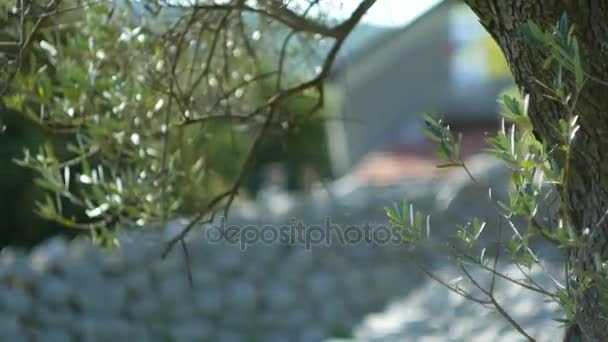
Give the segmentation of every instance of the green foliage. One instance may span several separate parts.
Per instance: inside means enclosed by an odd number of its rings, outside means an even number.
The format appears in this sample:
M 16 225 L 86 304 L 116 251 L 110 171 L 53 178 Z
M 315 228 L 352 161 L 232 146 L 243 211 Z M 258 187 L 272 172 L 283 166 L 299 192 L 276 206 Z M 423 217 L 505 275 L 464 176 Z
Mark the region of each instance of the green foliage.
M 111 240 L 110 228 L 120 222 L 130 222 L 140 225 L 187 209 L 177 194 L 181 190 L 189 203 L 204 202 L 214 191 L 215 184 L 236 173 L 235 166 L 243 152 L 241 136 L 233 134 L 222 122 L 192 127 L 177 127 L 186 114 L 166 93 L 175 87 L 165 78 L 169 76 L 167 62 L 182 66 L 186 57 L 174 56 L 175 60 L 168 62 L 166 53 L 175 47 L 162 35 L 170 33 L 154 31 L 163 25 L 160 17 L 146 16 L 137 22 L 128 11 L 117 13 L 101 3 L 80 11 L 84 17 L 65 29 L 41 31 L 39 39 L 34 42 L 27 61 L 29 72 L 17 73 L 4 104 L 24 114 L 33 121 L 55 130 L 67 133 L 73 140 L 58 152 L 53 144 L 46 143 L 33 153 L 26 150 L 17 163 L 33 170 L 39 175 L 35 182 L 49 193 L 45 201 L 38 203 L 38 213 L 43 217 L 69 227 L 92 229 L 96 239 Z M 87 217 L 84 222 L 64 215 L 64 203 L 82 207 Z M 206 91 L 203 87 L 193 88 L 189 92 Z
M 253 192 L 258 190 L 263 180 L 263 174 L 266 166 L 273 163 L 281 163 L 286 166 L 287 176 L 287 187 L 291 190 L 300 190 L 302 186 L 301 181 L 307 168 L 311 168 L 321 177 L 330 177 L 330 162 L 328 158 L 325 131 L 325 123 L 323 118 L 311 116 L 311 109 L 317 105 L 318 101 L 316 94 L 302 94 L 302 95 L 286 101 L 281 110 L 285 115 L 285 120 L 281 124 L 281 129 L 271 133 L 267 139 L 261 144 L 256 154 L 256 164 L 249 175 L 247 187 Z M 272 96 L 274 86 L 265 81 L 262 92 L 268 96 Z
M 284 141 L 262 144 L 260 139 L 277 131 L 288 130 L 294 142 L 309 141 L 305 148 L 309 150 L 322 147 L 322 125 L 306 126 L 317 112 L 321 96 L 320 79 L 301 87 L 297 86 L 308 73 L 289 68 L 288 60 L 299 54 L 285 37 L 284 49 L 276 51 L 276 37 L 284 38 L 286 23 L 265 14 L 226 8 L 209 9 L 186 7 L 153 1 L 82 4 L 70 1 L 53 2 L 39 16 L 28 13 L 22 18 L 19 9 L 8 20 L 7 40 L 19 41 L 21 52 L 9 56 L 10 62 L 2 69 L 0 89 L 3 104 L 54 134 L 63 135 L 62 140 L 39 141 L 35 147 L 25 146 L 20 156 L 13 154 L 14 162 L 36 174 L 35 184 L 47 194 L 36 203 L 36 212 L 43 218 L 67 227 L 81 229 L 106 247 L 115 244 L 114 234 L 120 226 L 139 226 L 177 216 L 202 216 L 233 202 L 249 171 L 256 170 L 255 157 L 284 145 Z M 327 170 L 325 157 L 310 154 L 303 162 L 310 162 Z M 295 30 L 287 36 L 304 41 L 315 36 Z M 296 169 L 302 160 L 292 155 L 292 148 L 290 162 Z M 273 4 L 263 4 L 274 12 Z
M 33 214 L 36 208 L 34 202 L 43 200 L 45 195 L 43 190 L 34 184 L 33 179 L 35 174 L 29 170 L 21 168 L 13 162 L 12 158 L 21 154 L 24 147 L 34 150 L 48 139 L 60 144 L 60 137 L 50 135 L 40 127 L 27 121 L 22 115 L 13 111 L 0 109 L 0 116 L 6 127 L 5 132 L 0 135 L 0 191 L 0 210 L 3 214 L 3 219 L 0 225 L 0 247 L 9 245 L 13 246 L 30 247 L 53 235 L 60 233 L 65 234 L 71 233 L 57 225 L 46 221 Z M 67 213 L 73 213 L 73 208 L 68 205 L 62 209 Z
M 587 76 L 582 65 L 581 56 L 578 42 L 574 34 L 574 26 L 569 26 L 566 14 L 563 14 L 561 18 L 552 31 L 543 31 L 535 22 L 530 21 L 521 28 L 522 34 L 531 41 L 531 45 L 539 48 L 542 52 L 547 54 L 544 66 L 547 69 L 554 67 L 556 72 L 552 89 L 556 92 L 563 96 L 566 92 L 564 81 L 565 80 L 564 71 L 568 71 L 572 73 L 574 79 L 571 83 L 574 87 L 575 91 L 581 91 Z
M 430 216 L 424 216 L 420 211 L 416 211 L 411 203 L 404 200 L 401 205 L 401 208 L 395 204 L 392 208 L 386 207 L 384 208 L 389 218 L 390 218 L 389 223 L 394 227 L 400 229 L 403 233 L 402 238 L 403 242 L 414 243 L 419 243 L 430 237 Z
M 486 225 L 486 222 L 481 222 L 479 218 L 474 218 L 472 222 L 468 222 L 465 226 L 458 226 L 457 235 L 469 248 L 473 247 L 481 235 Z
M 570 221 L 567 197 L 568 187 L 569 157 L 579 129 L 576 102 L 587 78 L 592 77 L 585 73 L 581 60 L 581 51 L 565 14 L 551 31 L 544 31 L 532 21 L 522 27 L 522 32 L 532 45 L 547 56 L 543 67 L 553 76 L 553 84 L 544 84 L 534 79 L 546 92 L 530 94 L 520 94 L 511 90 L 500 97 L 502 128 L 493 136 L 488 137 L 486 153 L 502 161 L 512 172 L 508 199 L 504 201 L 496 200 L 491 195 L 487 198 L 496 208 L 497 219 L 472 217 L 467 223 L 457 226 L 454 238 L 461 244 L 448 242 L 446 250 L 444 242 L 435 242 L 433 251 L 446 253 L 482 293 L 486 295 L 488 301 L 527 338 L 525 331 L 512 319 L 493 295 L 493 283 L 488 289 L 475 281 L 463 266 L 463 261 L 490 272 L 493 279 L 497 276 L 544 295 L 561 306 L 563 317 L 556 320 L 568 325 L 575 321 L 575 299 L 590 287 L 606 283 L 606 274 L 591 274 L 575 269 L 569 270 L 566 286 L 559 284 L 553 289 L 543 289 L 530 282 L 523 283 L 497 270 L 497 260 L 503 250 L 508 257 L 508 261 L 518 266 L 523 271 L 542 266 L 531 241 L 540 239 L 565 252 L 569 252 L 581 245 L 581 241 Z M 461 157 L 462 135 L 453 132 L 441 119 L 425 114 L 423 118 L 427 126 L 426 136 L 438 144 L 436 154 L 443 164 L 437 167 L 461 167 L 475 181 Z M 554 124 L 551 141 L 538 139 L 529 115 L 530 96 L 549 98 L 562 107 L 567 115 Z M 494 265 L 485 262 L 486 248 L 480 242 L 480 237 L 489 230 L 494 230 L 499 238 Z M 418 237 L 415 226 L 404 223 L 402 213 L 408 213 L 405 207 L 401 210 L 385 208 L 392 225 L 408 232 L 409 236 Z M 545 217 L 540 208 L 555 200 L 560 204 L 559 218 Z M 438 279 L 444 286 L 470 299 L 470 293 Z M 604 265 L 598 260 L 597 269 L 605 269 Z M 408 241 L 415 244 L 420 240 L 412 238 Z M 481 258 L 476 256 L 481 247 Z M 491 226 L 486 222 L 498 222 Z
M 424 114 L 422 115 L 426 128 L 423 132 L 428 138 L 437 143 L 436 156 L 444 163 L 436 166 L 440 168 L 459 166 L 463 165 L 461 153 L 462 140 L 463 138 L 461 133 L 456 134 L 450 130 L 449 126 L 441 119 L 429 114 Z

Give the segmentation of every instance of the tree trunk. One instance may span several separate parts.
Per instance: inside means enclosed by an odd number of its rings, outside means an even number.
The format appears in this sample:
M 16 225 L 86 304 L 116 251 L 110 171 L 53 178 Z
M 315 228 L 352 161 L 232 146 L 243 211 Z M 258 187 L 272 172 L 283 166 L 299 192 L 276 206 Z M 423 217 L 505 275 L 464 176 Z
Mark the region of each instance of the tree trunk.
M 548 93 L 535 80 L 552 85 L 553 73 L 542 69 L 544 59 L 540 50 L 524 40 L 518 29 L 530 19 L 544 29 L 553 28 L 565 12 L 570 24 L 575 26 L 575 35 L 579 42 L 585 72 L 595 78 L 586 82 L 576 106 L 576 112 L 579 116 L 580 130 L 571 148 L 569 166 L 567 198 L 563 199 L 571 222 L 583 241 L 582 245 L 569 253 L 570 269 L 581 270 L 594 274 L 594 282 L 589 289 L 574 297 L 576 305 L 576 324 L 568 328 L 565 341 L 608 341 L 608 290 L 605 284 L 606 274 L 601 265 L 608 259 L 608 221 L 605 217 L 608 209 L 608 111 L 608 51 L 608 0 L 465 0 L 478 16 L 480 21 L 499 44 L 507 59 L 519 87 L 530 96 L 529 110 L 535 133 L 539 139 L 553 145 L 557 140 L 553 126 L 562 118 L 567 118 L 567 111 L 559 104 L 541 95 Z M 576 283 L 575 274 L 569 274 L 570 278 Z M 590 234 L 581 234 L 588 227 Z M 603 281 L 604 290 L 600 290 Z

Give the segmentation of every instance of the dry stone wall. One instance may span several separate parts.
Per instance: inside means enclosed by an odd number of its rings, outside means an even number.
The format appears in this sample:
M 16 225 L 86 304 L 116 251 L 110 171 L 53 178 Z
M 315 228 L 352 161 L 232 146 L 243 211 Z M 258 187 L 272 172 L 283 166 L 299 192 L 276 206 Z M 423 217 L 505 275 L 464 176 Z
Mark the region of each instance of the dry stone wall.
M 277 232 L 278 227 L 301 221 L 308 227 L 318 225 L 315 235 L 324 230 L 323 224 L 328 218 L 338 229 L 331 235 L 338 238 L 350 226 L 362 233 L 362 226 L 387 225 L 383 207 L 407 197 L 423 210 L 432 214 L 432 236 L 452 235 L 454 223 L 473 214 L 486 213 L 490 210 L 467 179 L 455 176 L 443 181 L 411 182 L 384 187 L 359 187 L 353 184 L 337 183 L 327 191 L 300 198 L 281 193 L 258 203 L 236 207 L 224 225 L 237 227 L 242 239 L 246 226 L 255 236 L 245 245 L 226 241 L 213 242 L 219 221 L 191 233 L 187 242 L 188 261 L 179 245 L 164 259 L 160 258 L 166 241 L 185 225 L 178 219 L 161 228 L 126 229 L 117 252 L 103 252 L 85 240 L 65 241 L 60 238 L 49 240 L 28 253 L 6 248 L 0 255 L 0 341 L 39 341 L 52 342 L 87 341 L 319 341 L 329 337 L 352 336 L 354 330 L 370 313 L 382 311 L 392 299 L 404 297 L 425 281 L 408 262 L 410 248 L 402 244 L 355 242 L 351 236 L 350 243 L 314 243 L 308 248 L 306 242 L 262 241 L 262 227 L 270 225 L 265 234 Z M 481 159 L 472 169 L 497 188 L 504 187 L 507 178 L 504 168 Z M 432 266 L 434 261 L 429 251 L 416 252 Z M 358 331 L 373 331 L 362 327 Z

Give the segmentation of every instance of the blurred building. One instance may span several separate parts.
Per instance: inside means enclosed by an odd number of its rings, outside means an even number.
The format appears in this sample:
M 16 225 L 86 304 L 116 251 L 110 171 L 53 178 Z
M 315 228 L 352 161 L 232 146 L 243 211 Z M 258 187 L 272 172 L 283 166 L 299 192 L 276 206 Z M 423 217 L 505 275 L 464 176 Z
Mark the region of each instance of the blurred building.
M 432 154 L 432 148 L 426 141 L 421 131 L 423 124 L 419 114 L 426 112 L 440 114 L 454 126 L 465 131 L 466 153 L 472 153 L 483 144 L 483 132 L 497 123 L 497 95 L 514 82 L 500 50 L 478 21 L 474 13 L 460 1 L 446 0 L 438 3 L 404 27 L 387 30 L 365 30 L 376 34 L 360 35 L 356 30 L 338 59 L 326 86 L 327 102 L 326 113 L 327 117 L 326 130 L 332 167 L 335 175 L 340 176 L 357 167 L 366 168 L 360 165 L 371 155 L 379 153 L 390 153 L 404 156 Z M 467 135 L 467 129 L 473 133 Z

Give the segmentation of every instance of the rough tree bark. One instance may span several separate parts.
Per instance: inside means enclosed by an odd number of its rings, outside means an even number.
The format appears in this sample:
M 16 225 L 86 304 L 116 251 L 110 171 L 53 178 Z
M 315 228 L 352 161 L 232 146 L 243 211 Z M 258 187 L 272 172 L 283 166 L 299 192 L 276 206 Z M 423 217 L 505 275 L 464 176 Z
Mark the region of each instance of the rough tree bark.
M 585 72 L 600 80 L 608 81 L 608 0 L 465 0 L 478 16 L 481 22 L 502 48 L 519 87 L 530 95 L 530 114 L 536 135 L 550 144 L 556 141 L 555 132 L 551 127 L 561 118 L 567 117 L 564 108 L 541 94 L 547 94 L 534 79 L 550 85 L 552 76 L 542 68 L 543 57 L 539 50 L 531 47 L 530 43 L 525 41 L 519 30 L 522 24 L 530 19 L 546 30 L 553 27 L 565 12 L 570 24 L 575 26 L 575 35 L 579 41 Z M 579 233 L 588 227 L 591 233 L 584 238 L 584 244 L 568 255 L 571 268 L 590 272 L 596 276 L 596 284 L 607 275 L 598 266 L 608 259 L 608 219 L 604 219 L 608 208 L 608 110 L 608 87 L 605 82 L 587 80 L 575 110 L 579 115 L 580 131 L 573 143 L 569 164 L 568 191 L 565 202 L 572 223 Z M 575 298 L 577 324 L 568 328 L 565 341 L 608 341 L 608 291 L 599 291 L 599 285 L 592 285 L 591 289 Z

